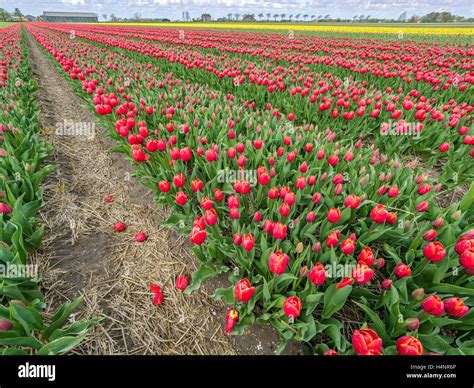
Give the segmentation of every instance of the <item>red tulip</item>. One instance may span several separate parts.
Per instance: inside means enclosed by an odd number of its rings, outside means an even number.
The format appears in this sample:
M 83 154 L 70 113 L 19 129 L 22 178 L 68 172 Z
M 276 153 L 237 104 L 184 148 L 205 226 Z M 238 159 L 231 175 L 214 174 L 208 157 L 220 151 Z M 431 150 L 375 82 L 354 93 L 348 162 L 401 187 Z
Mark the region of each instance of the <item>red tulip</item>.
M 384 290 L 390 290 L 392 286 L 393 282 L 391 279 L 384 279 L 381 284 L 381 288 Z
M 416 338 L 412 336 L 401 336 L 396 342 L 397 355 L 401 355 L 418 356 L 423 354 L 423 347 L 421 342 Z
M 442 315 L 444 312 L 444 304 L 439 297 L 435 295 L 432 295 L 428 297 L 421 303 L 421 307 L 423 310 L 431 315 L 438 316 Z
M 437 234 L 436 231 L 437 230 L 431 229 L 427 231 L 423 234 L 423 239 L 426 241 L 431 241 L 435 239 Z
M 181 274 L 177 277 L 175 284 L 177 290 L 184 291 L 187 287 L 189 283 L 189 281 L 187 277 L 185 275 Z
M 351 194 L 347 196 L 344 202 L 344 206 L 346 207 L 350 207 L 351 209 L 355 209 L 359 206 L 361 201 L 359 197 L 353 194 Z
M 288 255 L 287 255 L 283 253 L 279 250 L 276 251 L 270 254 L 269 259 L 269 267 L 270 271 L 278 275 L 279 275 L 285 272 L 289 259 Z
M 356 283 L 360 284 L 361 285 L 365 284 L 371 280 L 374 274 L 374 270 L 371 269 L 365 262 L 361 261 L 360 261 L 358 265 L 356 267 L 352 272 L 352 277 Z
M 339 237 L 337 233 L 335 232 L 331 232 L 328 237 L 327 236 L 326 243 L 327 247 L 332 247 L 337 246 L 339 239 Z
M 127 227 L 126 227 L 125 223 L 119 222 L 114 225 L 114 230 L 118 232 L 122 232 L 122 231 L 126 230 Z
M 217 213 L 215 209 L 210 209 L 205 212 L 204 219 L 207 225 L 212 226 L 214 226 L 217 222 Z
M 443 301 L 445 310 L 448 314 L 456 318 L 460 318 L 467 314 L 469 310 L 469 307 L 465 305 L 463 300 L 458 297 L 453 297 L 446 299 Z
M 9 330 L 13 328 L 13 325 L 11 321 L 7 319 L 0 319 L 0 332 L 8 331 Z
M 163 301 L 164 297 L 162 292 L 161 287 L 155 284 L 150 284 L 150 290 L 154 295 L 153 300 L 153 304 L 156 305 L 161 305 Z
M 393 186 L 388 189 L 388 195 L 390 198 L 394 198 L 394 197 L 398 196 L 399 192 L 398 188 L 395 186 Z
M 309 278 L 312 283 L 316 286 L 320 286 L 321 285 L 325 282 L 326 276 L 326 272 L 324 267 L 321 263 L 317 262 L 312 269 L 309 275 Z
M 345 277 L 341 282 L 337 283 L 336 288 L 339 289 L 347 286 L 352 284 L 353 280 L 351 277 Z
M 178 191 L 175 196 L 175 200 L 178 205 L 184 206 L 186 203 L 188 199 L 186 195 L 183 191 Z
M 244 234 L 242 237 L 242 247 L 247 251 L 251 251 L 254 246 L 254 238 L 252 234 Z
M 207 236 L 207 234 L 205 230 L 199 227 L 196 226 L 192 228 L 190 236 L 191 242 L 192 242 L 197 245 L 201 245 L 205 240 Z
M 429 242 L 423 249 L 423 253 L 426 258 L 430 261 L 434 262 L 438 262 L 442 260 L 446 255 L 446 251 L 442 243 L 440 242 Z
M 166 181 L 160 181 L 159 183 L 159 187 L 160 191 L 164 193 L 169 191 L 171 186 L 170 187 L 170 183 Z
M 438 148 L 439 151 L 444 153 L 448 151 L 450 147 L 450 144 L 446 142 L 444 143 L 442 143 Z
M 275 239 L 282 239 L 286 237 L 287 227 L 287 226 L 278 222 L 277 222 L 273 224 L 272 232 Z
M 0 202 L 0 214 L 4 214 L 4 215 L 9 214 L 13 211 L 12 210 L 7 203 Z
M 370 218 L 375 222 L 380 224 L 384 223 L 387 218 L 388 214 L 388 213 L 383 205 L 379 204 L 372 209 L 370 213 Z
M 375 258 L 371 249 L 369 246 L 366 246 L 360 253 L 358 256 L 358 260 L 363 262 L 367 264 L 369 267 L 373 265 Z
M 229 309 L 227 312 L 226 317 L 226 324 L 225 333 L 228 334 L 232 331 L 239 318 L 239 313 L 237 310 L 233 309 Z
M 355 351 L 357 355 L 380 355 L 382 350 L 382 339 L 378 336 L 376 332 L 368 328 L 364 328 L 359 330 L 355 330 L 352 337 L 352 343 Z
M 350 238 L 345 240 L 341 243 L 341 250 L 344 254 L 349 255 L 353 253 L 355 248 L 355 242 L 351 239 Z
M 474 250 L 474 229 L 463 234 L 458 240 L 455 246 L 455 250 L 457 254 L 461 255 L 465 250 Z
M 461 255 L 459 259 L 460 264 L 467 270 L 471 272 L 474 271 L 474 249 L 466 249 Z
M 104 202 L 107 203 L 111 203 L 113 200 L 113 195 L 108 195 L 104 197 Z M 1 208 L 1 204 L 0 206 Z
M 426 201 L 424 201 L 416 205 L 416 209 L 420 212 L 424 212 L 428 210 L 429 206 L 429 203 Z
M 339 221 L 341 217 L 341 212 L 340 210 L 335 208 L 331 208 L 328 213 L 327 218 L 328 221 L 332 223 L 335 223 Z
M 284 312 L 288 318 L 298 318 L 301 312 L 302 306 L 301 300 L 296 296 L 290 296 L 290 297 L 286 299 L 283 305 Z
M 423 195 L 426 194 L 431 191 L 431 186 L 428 184 L 426 183 L 420 186 L 419 186 L 417 191 L 419 195 Z
M 143 242 L 147 240 L 147 236 L 145 232 L 138 232 L 135 236 L 135 241 L 139 243 Z
M 411 270 L 407 265 L 403 263 L 400 263 L 395 266 L 394 271 L 395 276 L 399 279 L 406 277 L 409 277 L 411 274 Z
M 247 302 L 251 299 L 255 291 L 255 287 L 251 287 L 249 280 L 246 278 L 242 278 L 244 279 L 239 280 L 234 288 L 234 294 L 238 301 L 246 303 Z

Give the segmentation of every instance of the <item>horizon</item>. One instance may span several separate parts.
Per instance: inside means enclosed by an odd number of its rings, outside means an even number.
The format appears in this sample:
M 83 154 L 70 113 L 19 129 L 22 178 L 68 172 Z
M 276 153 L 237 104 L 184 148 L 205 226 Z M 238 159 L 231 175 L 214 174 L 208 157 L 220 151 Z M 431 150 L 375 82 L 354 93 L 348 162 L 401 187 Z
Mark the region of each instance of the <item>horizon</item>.
M 319 0 L 284 0 L 259 2 L 255 0 L 138 0 L 45 0 L 41 1 L 29 0 L 19 0 L 13 5 L 9 2 L 1 0 L 0 7 L 12 13 L 17 7 L 25 15 L 40 16 L 44 11 L 51 12 L 91 12 L 97 14 L 100 21 L 104 21 L 104 13 L 109 17 L 112 13 L 118 18 L 133 18 L 137 13 L 142 18 L 166 18 L 172 20 L 185 20 L 185 11 L 189 13 L 190 20 L 198 18 L 205 13 L 210 14 L 214 20 L 223 17 L 227 18 L 229 14 L 235 15 L 254 14 L 258 21 L 258 14 L 263 14 L 266 21 L 267 14 L 271 14 L 270 21 L 275 14 L 287 16 L 300 14 L 301 22 L 305 14 L 311 19 L 330 15 L 330 19 L 353 19 L 356 15 L 378 19 L 397 20 L 399 16 L 406 11 L 406 20 L 414 15 L 421 16 L 434 12 L 449 12 L 454 15 L 469 18 L 474 16 L 473 8 L 468 0 L 452 0 L 435 2 L 399 0 L 395 2 L 382 0 L 344 0 L 333 2 L 327 2 Z

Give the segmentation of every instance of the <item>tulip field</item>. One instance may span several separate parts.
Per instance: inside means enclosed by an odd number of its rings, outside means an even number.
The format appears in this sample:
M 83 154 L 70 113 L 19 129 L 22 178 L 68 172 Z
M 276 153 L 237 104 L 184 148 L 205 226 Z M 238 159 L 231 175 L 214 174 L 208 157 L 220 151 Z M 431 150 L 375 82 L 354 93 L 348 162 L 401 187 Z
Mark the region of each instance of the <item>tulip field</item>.
M 2 110 L 0 114 L 0 263 L 28 264 L 28 253 L 40 246 L 44 231 L 34 216 L 43 204 L 41 182 L 55 167 L 44 163 L 51 151 L 38 134 L 38 108 L 31 97 L 36 85 L 29 79 L 28 51 L 24 40 L 29 35 L 95 114 L 99 124 L 116 145 L 113 149 L 131 163 L 136 180 L 153 192 L 156 204 L 173 210 L 164 225 L 184 235 L 200 268 L 192 274 L 175 273 L 175 287 L 187 296 L 215 277 L 225 278 L 231 286 L 215 289 L 214 298 L 228 304 L 227 313 L 220 317 L 225 334 L 243 336 L 255 325 L 271 325 L 281 336 L 276 353 L 282 353 L 289 342 L 301 342 L 306 352 L 316 355 L 474 355 L 474 128 L 474 44 L 441 34 L 428 40 L 355 33 L 343 35 L 318 33 L 300 35 L 296 33 L 92 24 L 25 23 L 0 28 Z M 68 324 L 67 318 L 81 301 L 63 305 L 49 325 L 39 315 L 45 302 L 36 282 L 26 278 L 0 280 L 0 346 L 4 354 L 22 354 L 29 348 L 40 354 L 62 354 L 79 344 L 100 318 Z M 153 282 L 143 291 L 157 310 L 167 303 L 167 288 Z M 125 233 L 127 220 L 115 220 L 114 234 Z M 146 233 L 137 233 L 136 242 L 146 242 Z M 30 333 L 40 331 L 40 339 Z

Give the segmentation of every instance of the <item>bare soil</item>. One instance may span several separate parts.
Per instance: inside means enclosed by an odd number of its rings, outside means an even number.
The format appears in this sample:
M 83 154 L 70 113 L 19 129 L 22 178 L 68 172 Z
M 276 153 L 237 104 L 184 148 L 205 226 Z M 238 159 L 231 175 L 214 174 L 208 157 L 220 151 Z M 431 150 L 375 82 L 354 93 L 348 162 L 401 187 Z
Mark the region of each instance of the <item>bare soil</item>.
M 109 150 L 114 144 L 96 124 L 96 136 L 90 140 L 75 136 L 56 136 L 55 127 L 67 120 L 86 123 L 96 123 L 94 115 L 41 50 L 34 38 L 29 34 L 30 58 L 34 79 L 40 84 L 37 96 L 41 111 L 40 121 L 43 137 L 55 145 L 55 151 L 48 161 L 58 167 L 57 173 L 50 176 L 44 185 L 45 206 L 40 215 L 47 228 L 42 250 L 34 255 L 43 275 L 43 286 L 48 306 L 47 315 L 51 315 L 60 304 L 82 295 L 85 301 L 74 319 L 88 319 L 97 315 L 106 318 L 93 328 L 87 340 L 73 351 L 78 354 L 273 354 L 279 342 L 278 333 L 269 326 L 256 326 L 250 329 L 248 334 L 240 337 L 229 337 L 224 334 L 225 303 L 211 299 L 214 289 L 227 283 L 224 277 L 215 279 L 191 295 L 185 295 L 175 289 L 174 282 L 178 274 L 183 273 L 189 276 L 197 269 L 197 261 L 191 253 L 187 239 L 166 228 L 157 225 L 157 221 L 165 219 L 169 214 L 169 210 L 154 204 L 152 193 L 130 178 L 131 165 L 121 155 L 110 154 Z M 151 301 L 152 297 L 148 290 L 151 282 L 162 286 L 166 298 L 162 306 L 154 306 Z M 148 236 L 146 243 L 138 244 L 134 241 L 134 234 L 144 230 Z M 113 231 L 113 225 L 120 220 L 127 224 L 127 230 L 120 234 Z M 292 342 L 286 349 L 287 354 L 300 354 L 300 345 Z M 113 194 L 113 202 L 107 205 L 102 198 Z

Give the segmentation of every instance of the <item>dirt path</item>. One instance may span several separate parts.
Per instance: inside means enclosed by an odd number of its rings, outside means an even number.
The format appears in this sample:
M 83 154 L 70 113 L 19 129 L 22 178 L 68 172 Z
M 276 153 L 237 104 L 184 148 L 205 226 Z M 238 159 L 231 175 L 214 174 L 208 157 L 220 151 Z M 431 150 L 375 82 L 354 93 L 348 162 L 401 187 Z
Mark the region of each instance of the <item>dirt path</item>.
M 155 205 L 150 191 L 130 178 L 131 165 L 120 155 L 110 155 L 108 151 L 114 144 L 103 136 L 102 130 L 96 127 L 96 136 L 91 139 L 75 136 L 56 136 L 56 127 L 66 121 L 95 125 L 95 118 L 65 79 L 42 52 L 33 37 L 29 34 L 30 58 L 34 77 L 39 85 L 38 98 L 41 111 L 40 121 L 44 137 L 57 147 L 50 161 L 58 166 L 58 171 L 47 179 L 44 189 L 45 206 L 40 214 L 46 226 L 46 236 L 42 251 L 35 256 L 44 276 L 43 286 L 51 312 L 59 304 L 83 294 L 85 301 L 76 319 L 104 316 L 104 321 L 93 329 L 89 339 L 74 352 L 82 354 L 272 354 L 278 343 L 278 334 L 270 327 L 255 326 L 248 334 L 237 338 L 231 338 L 223 334 L 226 306 L 209 298 L 216 286 L 222 286 L 224 279 L 217 280 L 192 295 L 184 295 L 175 289 L 174 282 L 179 273 L 190 275 L 196 268 L 196 262 L 189 250 L 187 239 L 177 236 L 172 230 L 156 226 L 156 221 L 168 217 L 168 211 Z M 153 282 L 163 286 L 166 302 L 160 308 L 152 305 L 148 287 Z M 134 233 L 144 230 L 150 238 L 143 244 L 134 243 Z M 119 221 L 125 222 L 129 228 L 121 234 L 113 233 L 113 224 Z M 113 194 L 113 202 L 107 205 L 102 198 Z M 295 345 L 289 347 L 288 353 L 295 354 L 300 348 Z
M 195 267 L 194 261 L 187 253 L 181 240 L 174 239 L 170 230 L 156 226 L 156 221 L 167 215 L 163 209 L 158 209 L 153 203 L 151 193 L 129 177 L 130 165 L 119 155 L 109 156 L 110 141 L 99 136 L 89 140 L 76 136 L 55 136 L 55 127 L 69 119 L 76 123 L 96 123 L 93 114 L 83 107 L 84 103 L 73 91 L 65 79 L 60 75 L 30 36 L 31 61 L 34 75 L 40 87 L 38 97 L 41 110 L 41 127 L 48 140 L 57 146 L 50 162 L 58 166 L 57 174 L 50 177 L 44 187 L 46 205 L 41 214 L 47 228 L 43 251 L 36 258 L 43 271 L 46 300 L 55 305 L 82 294 L 86 301 L 78 317 L 105 316 L 105 320 L 94 330 L 88 341 L 75 351 L 83 354 L 231 354 L 235 352 L 228 338 L 223 334 L 222 317 L 215 313 L 223 307 L 220 303 L 212 302 L 207 294 L 200 292 L 193 295 L 183 295 L 174 288 L 175 277 L 180 273 L 190 274 Z M 160 308 L 153 305 L 147 289 L 152 281 L 164 287 L 165 302 Z M 134 233 L 144 230 L 150 237 L 144 244 L 134 243 Z M 129 228 L 122 234 L 113 233 L 113 224 L 118 221 L 125 221 Z M 113 195 L 113 202 L 107 205 L 102 199 L 107 195 Z

